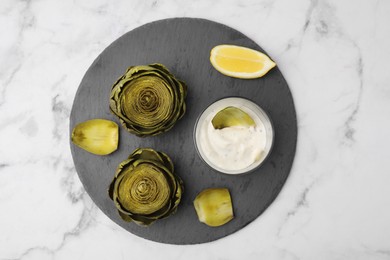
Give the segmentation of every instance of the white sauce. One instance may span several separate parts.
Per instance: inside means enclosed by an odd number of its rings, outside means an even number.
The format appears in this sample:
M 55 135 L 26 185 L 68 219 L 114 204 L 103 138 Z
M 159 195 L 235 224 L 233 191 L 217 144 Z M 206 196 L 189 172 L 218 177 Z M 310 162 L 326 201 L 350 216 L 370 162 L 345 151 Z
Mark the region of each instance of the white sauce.
M 207 163 L 216 166 L 213 168 L 218 168 L 229 171 L 235 171 L 245 169 L 254 164 L 255 163 L 259 164 L 264 159 L 265 155 L 264 151 L 266 147 L 266 130 L 258 115 L 242 104 L 231 104 L 227 105 L 222 103 L 208 111 L 206 109 L 205 113 L 208 112 L 198 124 L 197 135 L 197 144 L 201 154 Z M 214 129 L 211 121 L 216 114 L 216 113 L 228 106 L 234 106 L 240 108 L 251 116 L 256 123 L 256 127 L 249 127 L 237 126 L 220 129 Z

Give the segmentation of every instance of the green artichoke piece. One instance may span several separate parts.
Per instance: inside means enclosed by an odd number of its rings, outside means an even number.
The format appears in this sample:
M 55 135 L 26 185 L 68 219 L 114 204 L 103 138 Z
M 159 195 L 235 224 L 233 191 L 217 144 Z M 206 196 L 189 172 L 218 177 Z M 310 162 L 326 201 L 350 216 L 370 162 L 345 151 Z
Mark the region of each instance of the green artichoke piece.
M 177 79 L 170 73 L 166 67 L 161 64 L 149 64 L 151 65 L 129 67 L 125 74 L 116 81 L 112 88 L 110 98 L 110 110 L 119 118 L 122 125 L 131 133 L 141 136 L 156 135 L 171 129 L 174 125 L 184 114 L 186 110 L 185 100 L 187 88 L 184 82 Z
M 135 214 L 150 214 L 157 211 L 165 205 L 169 199 L 170 195 L 170 189 L 169 184 L 164 175 L 153 164 L 143 163 L 132 169 L 133 173 L 125 175 L 121 181 L 118 188 L 118 198 L 124 207 Z
M 119 137 L 118 130 L 119 132 L 118 126 L 116 123 L 109 120 L 101 119 L 93 119 L 77 124 L 74 129 L 73 128 L 71 139 L 74 144 L 87 151 L 94 154 L 99 155 L 106 155 L 111 153 L 117 150 Z
M 245 112 L 237 107 L 230 106 L 223 109 L 216 114 L 212 120 L 213 127 L 216 129 L 222 129 L 227 127 L 238 126 L 244 126 L 248 127 L 256 125 L 253 119 Z
M 141 148 L 135 150 L 128 159 L 120 163 L 118 167 L 114 178 L 109 187 L 109 196 L 114 202 L 119 214 L 123 220 L 128 222 L 132 221 L 141 226 L 147 226 L 158 220 L 169 216 L 175 213 L 180 202 L 183 191 L 183 185 L 181 180 L 178 176 L 174 174 L 174 169 L 172 161 L 165 153 L 159 152 L 149 148 Z
M 231 198 L 230 194 L 228 189 L 224 188 L 212 188 L 201 191 L 197 196 L 194 201 L 194 205 L 199 221 L 204 223 L 209 226 L 215 227 L 220 226 L 225 224 L 234 218 L 233 209 Z

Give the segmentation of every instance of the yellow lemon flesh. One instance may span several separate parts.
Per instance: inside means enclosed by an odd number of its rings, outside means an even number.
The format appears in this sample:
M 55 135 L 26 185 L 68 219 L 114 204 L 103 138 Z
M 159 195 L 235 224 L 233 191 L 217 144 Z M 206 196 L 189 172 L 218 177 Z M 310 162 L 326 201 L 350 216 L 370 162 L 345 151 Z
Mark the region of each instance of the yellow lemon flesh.
M 214 68 L 218 71 L 225 75 L 238 78 L 249 79 L 258 78 L 263 76 L 271 69 L 277 65 L 267 56 L 263 53 L 252 49 L 239 46 L 231 45 L 218 45 L 211 50 L 210 57 L 210 61 Z

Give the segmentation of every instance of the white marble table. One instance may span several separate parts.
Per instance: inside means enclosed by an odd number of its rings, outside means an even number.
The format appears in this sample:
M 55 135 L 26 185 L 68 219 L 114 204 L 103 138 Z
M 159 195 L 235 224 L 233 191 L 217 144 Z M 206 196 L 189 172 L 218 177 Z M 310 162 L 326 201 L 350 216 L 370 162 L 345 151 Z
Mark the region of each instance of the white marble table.
M 273 259 L 390 259 L 390 108 L 390 15 L 390 2 L 385 0 L 348 1 L 230 0 L 169 1 L 157 0 L 122 1 L 92 0 L 57 1 L 51 0 L 1 0 L 0 5 L 0 259 Z M 74 168 L 69 148 L 68 121 L 72 102 L 81 79 L 91 63 L 106 46 L 126 32 L 147 22 L 170 17 L 200 17 L 223 23 L 244 33 L 264 48 L 277 63 L 290 86 L 296 104 L 299 132 L 296 158 L 289 179 L 274 203 L 255 221 L 235 234 L 211 243 L 189 246 L 174 246 L 147 241 L 123 230 L 104 215 L 93 203 L 82 187 Z

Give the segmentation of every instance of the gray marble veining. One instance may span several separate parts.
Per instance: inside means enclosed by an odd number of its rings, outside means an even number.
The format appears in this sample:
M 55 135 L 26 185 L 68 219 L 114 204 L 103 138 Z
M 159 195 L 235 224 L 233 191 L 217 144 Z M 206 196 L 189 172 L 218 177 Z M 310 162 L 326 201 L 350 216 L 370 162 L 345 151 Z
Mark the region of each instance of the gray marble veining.
M 389 22 L 390 3 L 384 0 L 372 1 L 301 0 L 295 1 L 278 0 L 174 1 L 163 0 L 129 1 L 93 1 L 5 0 L 0 2 L 0 204 L 0 259 L 126 259 L 135 257 L 169 259 L 388 259 L 390 250 L 390 202 L 388 154 L 390 122 L 390 95 L 388 66 L 390 41 Z M 194 246 L 170 246 L 147 241 L 124 231 L 101 213 L 86 194 L 74 169 L 69 147 L 68 125 L 69 112 L 78 86 L 86 70 L 103 49 L 122 34 L 145 23 L 159 19 L 184 16 L 211 19 L 239 30 L 262 46 L 276 62 L 290 86 L 296 106 L 299 130 L 297 153 L 289 179 L 275 202 L 255 221 L 237 233 L 216 242 Z

